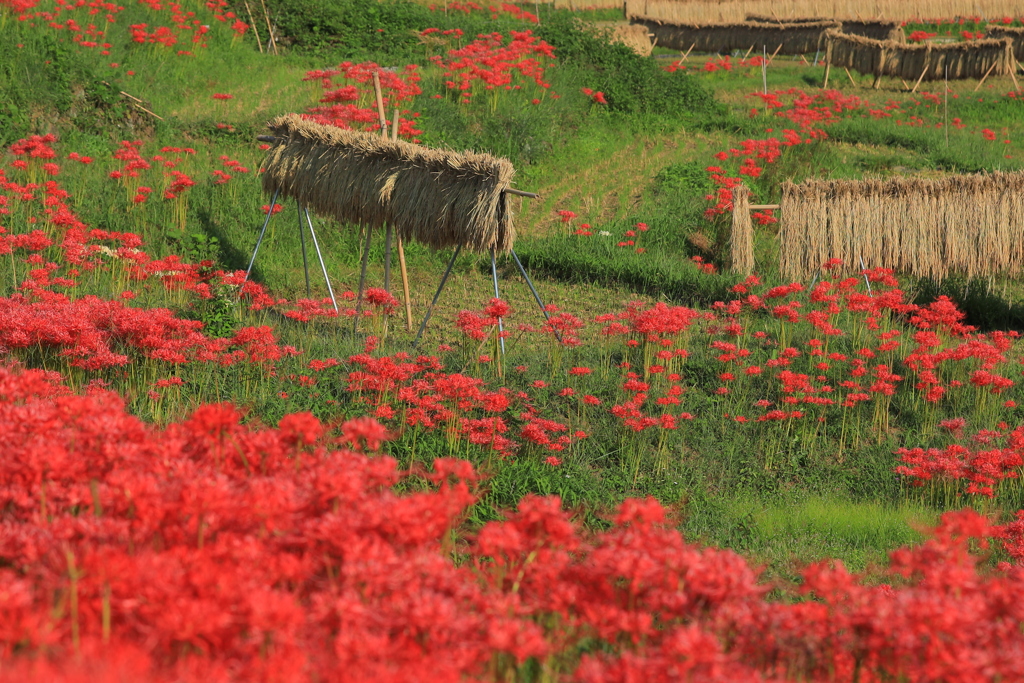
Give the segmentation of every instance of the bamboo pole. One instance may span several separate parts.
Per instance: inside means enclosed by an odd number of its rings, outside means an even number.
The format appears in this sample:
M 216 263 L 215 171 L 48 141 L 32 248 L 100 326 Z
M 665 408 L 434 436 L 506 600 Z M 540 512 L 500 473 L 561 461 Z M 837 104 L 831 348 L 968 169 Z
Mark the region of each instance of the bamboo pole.
M 268 52 L 271 46 L 273 47 L 275 56 L 279 54 L 276 41 L 274 37 L 270 21 L 269 20 L 269 15 L 264 0 L 260 0 L 264 12 L 264 16 L 268 29 Z
M 832 50 L 833 44 L 831 39 L 827 39 L 825 59 L 826 65 L 825 73 L 822 88 L 827 89 L 830 72 L 831 64 Z
M 743 60 L 744 61 L 747 59 L 754 48 L 754 45 L 751 45 L 746 54 L 744 55 Z
M 850 73 L 848 68 L 844 67 L 844 70 L 850 81 L 853 86 L 857 86 L 855 81 Z
M 262 42 L 259 36 L 253 16 L 249 5 L 247 0 L 244 0 L 244 5 L 246 9 L 248 16 L 250 20 L 250 25 L 252 28 L 256 38 L 259 50 L 262 54 L 264 51 L 262 46 Z
M 768 64 L 770 64 L 774 59 L 777 55 L 783 46 L 782 42 L 780 44 L 773 53 L 768 59 Z
M 986 72 L 983 77 L 979 82 L 973 92 L 977 92 L 998 63 L 996 60 L 992 64 Z
M 396 240 L 400 269 L 402 280 L 403 292 L 406 314 L 406 326 L 407 332 L 412 332 L 412 327 L 413 323 L 409 282 L 402 238 L 399 234 Z M 391 134 L 392 141 L 397 141 L 398 137 L 399 109 L 395 108 L 394 113 Z

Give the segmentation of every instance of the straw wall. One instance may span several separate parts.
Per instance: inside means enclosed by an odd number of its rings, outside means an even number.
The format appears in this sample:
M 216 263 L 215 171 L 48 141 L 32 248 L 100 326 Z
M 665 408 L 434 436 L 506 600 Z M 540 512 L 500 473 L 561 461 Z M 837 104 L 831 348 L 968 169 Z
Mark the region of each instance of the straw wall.
M 780 270 L 789 278 L 804 279 L 811 277 L 828 259 L 837 258 L 850 266 L 882 267 L 940 280 L 954 272 L 970 277 L 1019 272 L 1024 259 L 1024 172 L 953 176 L 942 180 L 895 179 L 883 181 L 807 181 L 801 184 L 785 183 L 782 188 L 780 231 Z
M 987 37 L 995 39 L 1008 38 L 1013 39 L 1013 46 L 1014 56 L 1017 61 L 1024 61 L 1024 27 L 1017 27 L 997 26 L 989 25 L 986 30 Z
M 509 188 L 514 172 L 510 161 L 484 154 L 435 150 L 402 141 L 390 141 L 377 135 L 321 125 L 291 113 L 267 124 L 278 142 L 271 147 L 263 164 L 263 189 L 268 195 L 280 190 L 282 197 L 292 197 L 320 215 L 373 228 L 390 223 L 405 240 L 415 240 L 435 248 L 462 246 L 482 252 L 495 248 L 505 253 L 512 248 L 515 232 L 505 189 Z
M 752 274 L 754 267 L 753 238 L 753 228 L 749 205 L 749 189 L 743 185 L 738 185 L 732 189 L 732 198 L 733 206 L 730 245 L 730 263 L 732 271 L 745 275 Z
M 924 18 L 953 18 L 959 16 L 980 16 L 985 17 L 1024 16 L 1024 0 L 626 0 L 626 15 L 639 15 L 652 17 L 671 22 L 679 21 L 691 23 L 740 22 L 749 14 L 777 17 L 823 17 L 844 20 L 848 19 L 865 20 L 882 18 L 890 22 Z M 622 6 L 600 4 L 602 0 L 591 2 L 583 0 L 576 5 Z
M 1012 40 L 1008 38 L 941 44 L 913 44 L 882 41 L 830 31 L 826 37 L 826 58 L 831 65 L 853 69 L 866 74 L 890 76 L 913 82 L 920 80 L 941 80 L 948 74 L 949 79 L 979 79 L 988 74 L 993 76 L 1008 75 L 1015 66 L 1012 51 Z
M 816 51 L 822 44 L 825 31 L 839 27 L 839 22 L 827 22 L 788 24 L 743 22 L 726 24 L 699 24 L 669 23 L 646 17 L 630 17 L 632 22 L 646 27 L 655 37 L 656 45 L 682 51 L 690 50 L 691 45 L 697 52 L 711 52 L 726 53 L 735 50 L 748 51 L 751 47 L 759 51 L 765 50 L 769 53 L 792 54 L 803 54 Z
M 902 43 L 907 41 L 900 22 L 892 21 L 850 20 L 842 20 L 840 31 L 845 34 L 862 36 L 878 40 L 890 40 Z M 771 22 L 791 24 L 830 21 L 826 18 L 780 18 L 776 16 L 753 14 L 748 13 L 745 21 L 758 22 Z

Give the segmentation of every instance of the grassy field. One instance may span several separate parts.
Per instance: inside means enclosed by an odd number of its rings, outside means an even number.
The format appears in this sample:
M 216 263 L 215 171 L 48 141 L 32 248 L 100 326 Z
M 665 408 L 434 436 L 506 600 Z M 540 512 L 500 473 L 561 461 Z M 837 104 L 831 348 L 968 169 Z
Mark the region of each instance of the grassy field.
M 926 84 L 914 95 L 890 80 L 874 91 L 867 77 L 833 73 L 829 92 L 820 89 L 824 68 L 781 56 L 766 68 L 712 54 L 640 59 L 593 36 L 566 14 L 543 11 L 539 26 L 517 12 L 449 11 L 396 3 L 312 21 L 301 2 L 271 4 L 281 34 L 279 54 L 260 53 L 250 30 L 239 36 L 205 6 L 184 4 L 211 29 L 199 34 L 188 21 L 171 30 L 175 43 L 153 39 L 168 10 L 132 4 L 117 15 L 117 26 L 148 24 L 139 43 L 125 30 L 111 30 L 92 48 L 73 29 L 48 27 L 44 18 L 21 22 L 6 4 L 0 29 L 0 142 L 9 186 L 3 224 L 12 235 L 39 228 L 53 245 L 13 252 L 0 262 L 1 292 L 41 317 L 59 315 L 22 283 L 36 276 L 40 290 L 62 293 L 72 307 L 92 295 L 140 309 L 167 308 L 177 319 L 200 321 L 206 338 L 224 340 L 222 351 L 248 349 L 239 332 L 268 326 L 269 361 L 231 364 L 162 361 L 100 322 L 102 344 L 127 357 L 122 363 L 75 362 L 97 351 L 31 329 L 6 336 L 4 354 L 28 366 L 60 371 L 79 390 L 97 382 L 121 392 L 134 414 L 160 423 L 183 418 L 202 403 L 227 399 L 245 407 L 248 420 L 274 425 L 286 413 L 308 410 L 328 422 L 373 411 L 400 437 L 384 447 L 404 465 L 448 454 L 468 458 L 490 474 L 487 492 L 470 516 L 470 525 L 498 518 L 526 493 L 556 493 L 593 526 L 623 497 L 650 494 L 677 508 L 685 535 L 749 554 L 779 576 L 794 577 L 795 566 L 824 557 L 840 558 L 859 571 L 876 565 L 945 509 L 973 505 L 999 518 L 1024 504 L 1012 465 L 993 482 L 994 497 L 968 493 L 966 477 L 916 487 L 896 472 L 898 448 L 943 448 L 970 440 L 937 425 L 965 417 L 968 433 L 991 429 L 1007 440 L 1017 422 L 1018 384 L 996 395 L 969 383 L 983 361 L 970 356 L 941 378 L 964 386 L 936 405 L 924 401 L 906 361 L 914 349 L 912 314 L 886 309 L 872 323 L 846 310 L 831 319 L 843 331 L 825 346 L 844 357 L 827 371 L 812 368 L 819 335 L 803 316 L 789 322 L 763 309 L 727 312 L 714 304 L 779 285 L 773 224 L 757 228 L 759 284 L 747 284 L 724 271 L 727 213 L 715 213 L 716 175 L 735 175 L 748 157 L 758 169 L 746 178 L 759 202 L 773 202 L 783 180 L 937 175 L 1022 167 L 1020 103 L 1007 78 L 978 83 Z M 500 259 L 501 296 L 512 305 L 506 356 L 496 355 L 494 321 L 481 323 L 479 342 L 453 324 L 461 310 L 481 311 L 493 294 L 486 256 L 461 255 L 422 344 L 414 349 L 400 316 L 373 312 L 354 334 L 352 316 L 299 318 L 305 291 L 294 207 L 287 202 L 269 230 L 252 278 L 270 293 L 270 304 L 239 303 L 237 282 L 226 275 L 246 268 L 262 216 L 257 135 L 276 114 L 311 111 L 330 89 L 356 85 L 355 107 L 372 107 L 367 82 L 336 75 L 329 89 L 306 73 L 364 61 L 417 68 L 419 93 L 401 104 L 411 140 L 508 156 L 517 165 L 517 186 L 542 195 L 519 206 L 517 251 L 533 274 L 543 300 L 582 324 L 579 346 L 557 344 L 513 265 Z M 478 401 L 415 425 L 397 394 L 356 389 L 351 378 L 365 346 L 379 359 L 434 353 L 446 372 L 480 379 L 479 390 L 521 392 L 503 417 L 510 446 L 493 449 L 493 438 L 474 443 L 461 419 L 495 419 Z M 546 88 L 509 60 L 496 68 L 516 89 L 485 90 L 477 80 L 466 102 L 431 57 L 468 46 L 477 33 L 528 30 L 552 46 L 556 58 L 539 57 Z M 921 306 L 949 295 L 984 332 L 1019 328 L 1020 289 L 1014 280 L 931 283 L 901 277 L 890 289 Z M 134 271 L 111 234 L 80 237 L 93 253 L 88 268 L 70 258 L 40 190 L 23 190 L 50 179 L 69 194 L 62 202 L 86 228 L 137 235 L 152 262 L 178 255 L 189 267 L 156 266 Z M 357 290 L 361 229 L 318 220 L 319 235 L 336 293 Z M 843 409 L 840 389 L 862 347 L 900 377 L 893 394 Z M 413 310 L 418 322 L 450 255 L 407 244 Z M 836 404 L 776 421 L 757 421 L 788 396 L 821 397 L 823 384 L 835 387 Z M 800 350 L 791 369 L 813 378 L 814 388 L 792 389 L 770 373 L 743 376 L 748 366 L 772 368 L 787 347 Z M 636 313 L 656 306 L 668 317 L 693 308 L 693 319 L 645 339 Z M 19 139 L 50 134 L 58 170 L 51 178 L 39 159 L 10 147 Z M 1019 377 L 1019 348 L 1013 343 L 988 370 Z M 669 370 L 650 370 L 661 342 L 686 354 Z M 377 234 L 370 253 L 369 283 L 382 284 L 383 240 Z M 789 129 L 799 142 L 765 158 L 760 149 Z M 534 442 L 522 434 L 537 417 L 558 424 Z M 952 328 L 942 329 L 942 349 L 955 349 L 966 342 Z M 777 302 L 811 306 L 807 292 L 793 289 Z M 34 273 L 29 252 L 53 266 L 48 280 Z M 721 358 L 729 344 L 747 349 L 750 361 Z M 419 33 L 426 28 L 461 31 L 430 41 Z M 195 182 L 175 191 L 173 170 Z M 127 173 L 130 157 L 144 160 L 136 178 Z M 327 295 L 320 277 L 313 276 L 314 299 Z M 630 410 L 657 424 L 629 425 Z M 333 368 L 310 370 L 313 359 L 332 359 Z M 629 329 L 608 335 L 608 319 Z M 86 20 L 70 8 L 59 19 Z M 170 376 L 182 384 L 153 389 Z

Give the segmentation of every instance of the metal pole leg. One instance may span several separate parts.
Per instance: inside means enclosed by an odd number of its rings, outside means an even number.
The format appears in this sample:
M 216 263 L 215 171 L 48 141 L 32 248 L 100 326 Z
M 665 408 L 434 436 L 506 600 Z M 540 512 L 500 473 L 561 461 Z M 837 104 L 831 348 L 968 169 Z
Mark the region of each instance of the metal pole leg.
M 432 301 L 426 312 L 423 320 L 413 343 L 414 346 L 418 345 L 420 339 L 431 316 L 433 308 L 436 304 L 463 245 L 456 246 L 456 248 L 443 275 Z
M 307 250 L 304 234 L 305 232 L 303 224 L 302 207 L 297 204 L 298 218 L 298 226 L 299 230 L 303 263 L 307 298 L 311 297 L 310 277 L 309 272 Z
M 273 212 L 280 190 L 276 190 L 271 201 L 267 214 L 255 247 L 254 251 L 247 269 L 244 281 L 247 281 L 253 267 L 258 251 L 263 240 Z
M 372 229 L 368 224 L 366 228 L 367 232 L 361 263 L 361 268 L 357 298 L 356 315 L 353 321 L 353 333 L 357 330 L 359 318 L 361 317 L 364 290 L 372 232 Z
M 500 300 L 500 298 L 496 265 L 496 250 L 492 246 L 491 253 L 491 262 L 492 278 L 495 298 Z M 503 322 L 500 316 L 498 320 L 499 338 L 501 351 L 504 356 L 505 351 L 505 347 L 503 331 Z
M 520 272 L 524 278 L 546 320 L 550 322 L 550 316 L 544 305 L 542 300 L 526 270 L 514 250 L 511 250 L 511 254 Z M 562 339 L 558 331 L 553 329 L 556 338 L 561 343 Z
M 864 273 L 864 277 L 869 296 L 873 296 L 872 289 L 867 275 Z M 860 263 L 862 270 L 862 272 L 866 270 L 862 255 L 860 257 Z
M 326 285 L 328 289 L 335 311 L 339 311 L 334 292 L 330 282 L 325 264 L 318 243 L 314 228 L 308 210 L 308 208 L 304 207 L 304 212 L 311 236 L 322 270 Z

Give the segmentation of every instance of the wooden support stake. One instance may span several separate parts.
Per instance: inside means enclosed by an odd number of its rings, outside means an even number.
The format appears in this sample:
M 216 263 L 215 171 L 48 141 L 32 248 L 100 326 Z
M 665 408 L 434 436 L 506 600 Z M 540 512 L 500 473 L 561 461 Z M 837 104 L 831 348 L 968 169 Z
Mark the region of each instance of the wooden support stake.
M 754 45 L 751 45 L 747 52 L 744 56 L 742 61 L 744 61 L 747 59 L 754 48 Z
M 274 37 L 270 21 L 269 20 L 269 15 L 264 0 L 260 0 L 263 10 L 265 19 L 268 29 L 268 53 L 271 46 L 273 47 L 275 56 L 279 54 L 276 41 Z
M 540 197 L 540 195 L 536 193 L 528 192 L 516 189 L 510 188 L 506 188 L 503 192 L 510 194 L 535 199 Z
M 770 65 L 783 46 L 782 42 L 780 44 L 769 58 L 768 57 L 767 63 Z
M 855 81 L 850 73 L 848 68 L 844 67 L 844 70 L 850 81 L 852 85 L 856 86 L 856 82 Z
M 752 210 L 760 210 L 779 209 L 781 204 L 769 204 L 755 205 L 751 204 L 748 208 Z
M 681 58 L 679 61 L 681 63 L 687 59 L 690 53 L 694 48 L 695 46 L 695 41 L 686 52 Z
M 914 94 L 922 81 L 930 66 L 931 56 L 931 45 L 930 42 L 926 50 L 926 54 L 925 63 L 922 72 L 916 82 L 912 90 L 911 89 L 911 94 Z
M 383 103 L 381 86 L 378 72 L 374 71 L 372 75 L 377 108 L 382 137 L 387 137 L 387 133 L 388 125 Z
M 259 36 L 253 16 L 249 5 L 247 0 L 244 0 L 244 5 L 247 11 L 248 16 L 250 20 L 250 25 L 256 38 L 259 50 L 262 54 L 264 51 L 262 46 L 262 42 Z
M 1015 87 L 1015 92 L 1020 92 L 1020 88 L 1015 74 L 1016 68 L 1016 62 L 1014 62 L 1014 67 L 1010 71 L 1010 75 Z
M 412 332 L 413 321 L 412 316 L 410 289 L 405 256 L 403 243 L 401 235 L 397 235 L 396 244 L 398 253 L 406 315 L 406 328 L 407 332 Z M 397 141 L 398 135 L 399 109 L 395 108 L 391 136 L 391 141 Z
M 986 72 L 983 77 L 979 82 L 973 92 L 977 92 L 990 74 L 996 66 L 997 62 L 993 62 L 992 64 Z
M 831 66 L 832 44 L 831 39 L 827 43 L 825 57 L 825 63 L 826 67 L 822 89 L 827 89 Z

